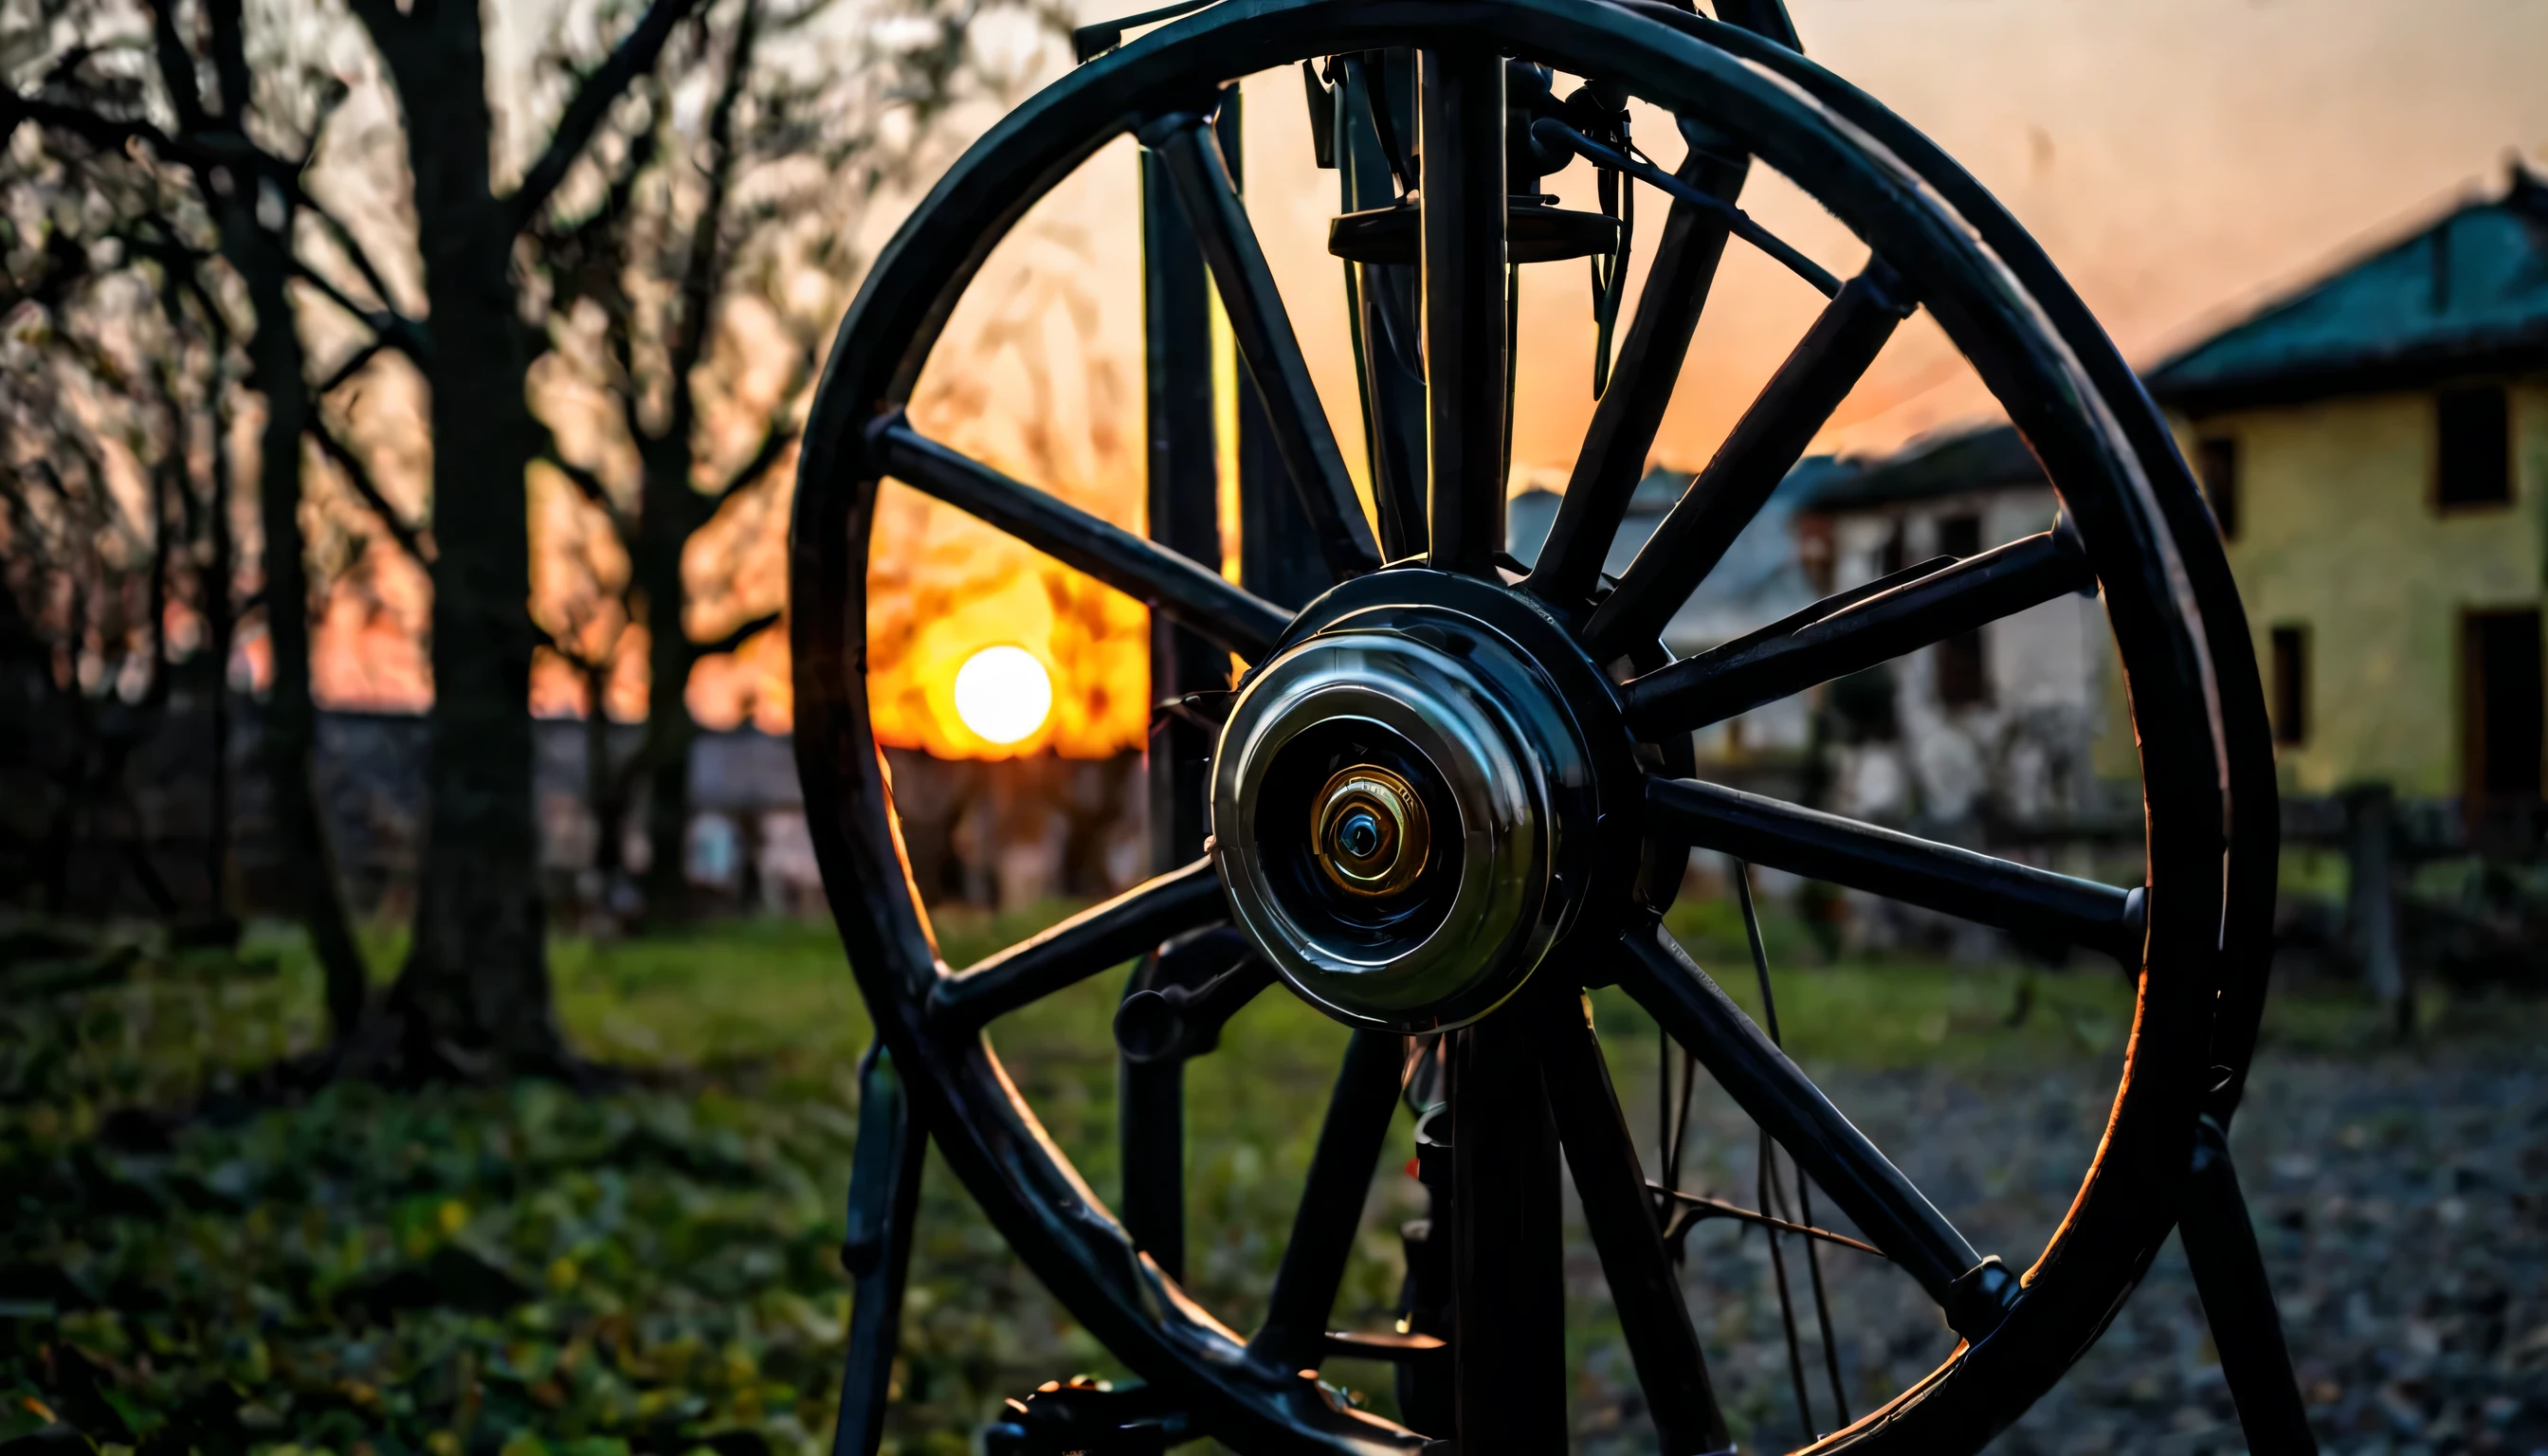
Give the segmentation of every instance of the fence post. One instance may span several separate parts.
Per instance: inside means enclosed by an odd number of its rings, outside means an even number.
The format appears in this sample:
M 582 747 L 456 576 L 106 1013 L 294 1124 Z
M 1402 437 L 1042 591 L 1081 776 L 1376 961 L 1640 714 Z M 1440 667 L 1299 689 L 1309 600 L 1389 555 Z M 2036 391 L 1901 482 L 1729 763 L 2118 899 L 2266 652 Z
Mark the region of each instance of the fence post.
M 2345 850 L 2349 873 L 2347 921 L 2352 948 L 2372 997 L 2392 1014 L 2401 1037 L 2412 1031 L 2412 1001 L 2402 951 L 2395 855 L 2396 803 L 2394 789 L 2387 783 L 2364 783 L 2345 790 Z

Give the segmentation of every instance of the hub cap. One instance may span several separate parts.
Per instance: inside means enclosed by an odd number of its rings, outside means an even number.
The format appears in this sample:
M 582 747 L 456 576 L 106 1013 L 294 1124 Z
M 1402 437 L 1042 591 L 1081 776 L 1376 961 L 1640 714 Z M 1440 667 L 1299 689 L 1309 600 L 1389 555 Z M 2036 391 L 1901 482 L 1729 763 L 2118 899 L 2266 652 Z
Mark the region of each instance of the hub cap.
M 1462 1024 L 1485 1014 L 1523 984 L 1574 908 L 1575 889 L 1562 871 L 1569 806 L 1586 781 L 1586 752 L 1538 668 L 1514 642 L 1478 619 L 1442 608 L 1410 607 L 1351 617 L 1274 657 L 1245 686 L 1225 728 L 1212 776 L 1215 838 L 1236 922 L 1276 969 L 1311 1001 L 1346 1023 L 1421 1033 Z

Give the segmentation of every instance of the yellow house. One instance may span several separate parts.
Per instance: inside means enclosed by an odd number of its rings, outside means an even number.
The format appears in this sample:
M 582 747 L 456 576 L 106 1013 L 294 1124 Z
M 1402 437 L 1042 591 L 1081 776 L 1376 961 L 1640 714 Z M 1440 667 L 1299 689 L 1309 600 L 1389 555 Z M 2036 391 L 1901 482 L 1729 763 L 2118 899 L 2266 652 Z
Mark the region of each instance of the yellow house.
M 2287 794 L 2320 795 L 2359 781 L 2387 781 L 2401 796 L 2461 799 L 2471 824 L 2537 825 L 2543 766 L 2542 584 L 2548 584 L 2548 185 L 2515 166 L 2510 186 L 2278 301 L 2151 370 L 2146 384 L 2171 416 L 2212 500 L 2256 638 Z

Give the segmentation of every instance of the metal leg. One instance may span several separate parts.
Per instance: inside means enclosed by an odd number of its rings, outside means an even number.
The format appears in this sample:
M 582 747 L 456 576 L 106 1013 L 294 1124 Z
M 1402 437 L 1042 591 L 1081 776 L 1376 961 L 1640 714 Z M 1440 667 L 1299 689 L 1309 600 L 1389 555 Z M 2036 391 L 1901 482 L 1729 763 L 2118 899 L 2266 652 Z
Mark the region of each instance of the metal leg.
M 2198 1121 L 2195 1149 L 2180 1219 L 2180 1235 L 2249 1447 L 2260 1456 L 2313 1456 L 2318 1450 L 2296 1383 L 2278 1313 L 2221 1125 L 2208 1115 Z
M 847 1229 L 842 1250 L 843 1267 L 855 1278 L 854 1309 L 833 1456 L 872 1456 L 879 1444 L 894 1361 L 927 1134 L 915 1127 L 903 1086 L 881 1042 L 870 1047 L 862 1064 L 860 1122 L 848 1202 Z
M 1149 1254 L 1169 1277 L 1182 1281 L 1185 1275 L 1183 1059 L 1175 1058 L 1144 1063 L 1119 1056 L 1119 1130 L 1124 1161 L 1122 1216 L 1138 1246 Z

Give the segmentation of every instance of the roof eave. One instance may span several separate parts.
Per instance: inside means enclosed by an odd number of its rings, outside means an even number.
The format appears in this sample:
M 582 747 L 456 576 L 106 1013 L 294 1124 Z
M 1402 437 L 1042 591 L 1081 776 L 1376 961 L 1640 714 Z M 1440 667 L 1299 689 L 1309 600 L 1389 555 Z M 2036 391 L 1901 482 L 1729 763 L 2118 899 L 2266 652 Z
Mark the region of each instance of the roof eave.
M 2548 320 L 2516 331 L 2457 339 L 2381 354 L 2361 354 L 2301 364 L 2229 373 L 2189 381 L 2170 379 L 2166 367 L 2153 372 L 2144 383 L 2157 403 L 2195 417 L 2238 410 L 2298 405 L 2326 399 L 2412 390 L 2467 376 L 2548 372 Z

